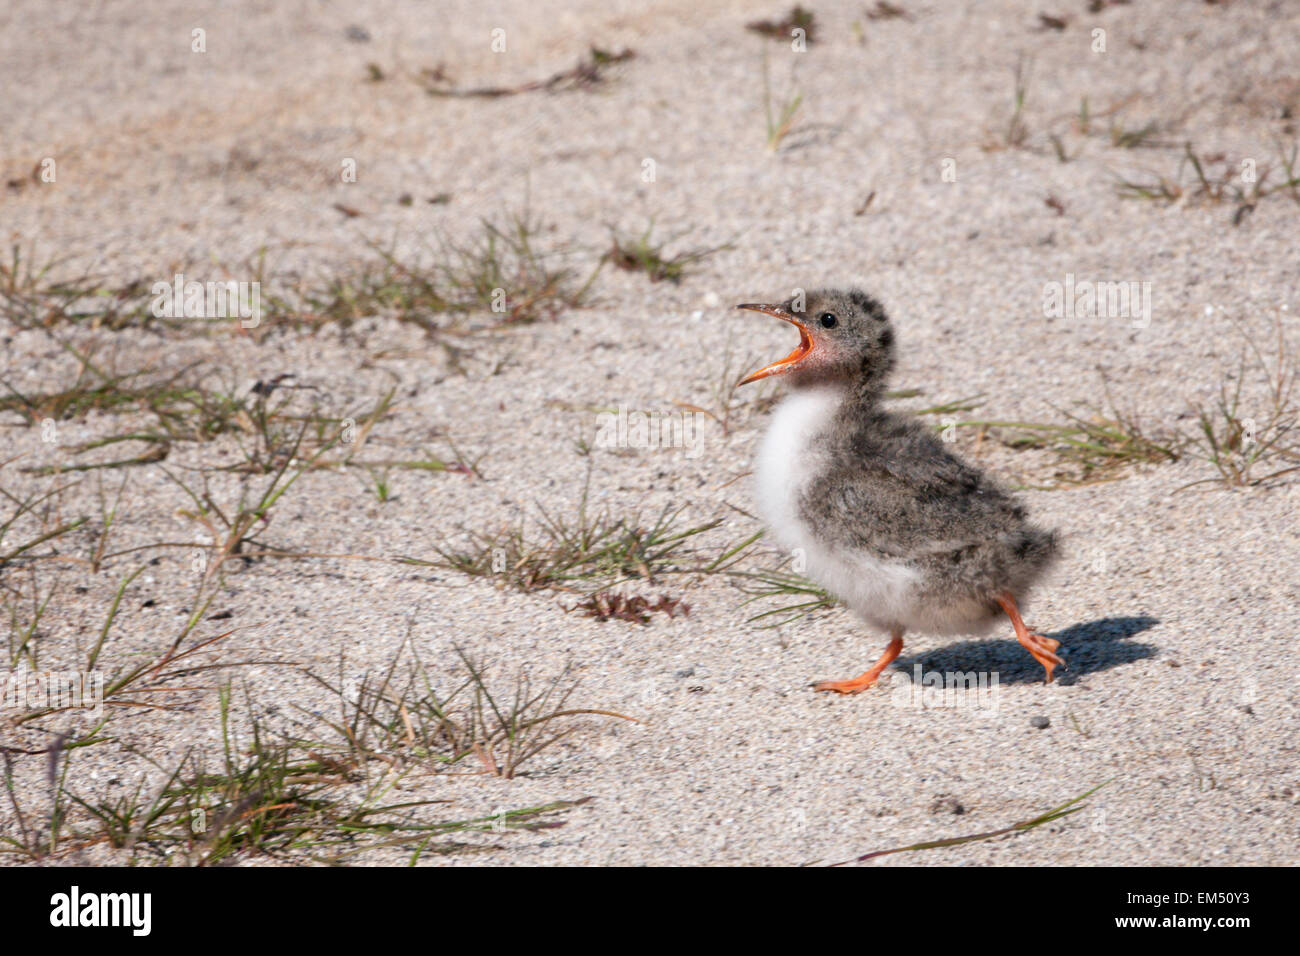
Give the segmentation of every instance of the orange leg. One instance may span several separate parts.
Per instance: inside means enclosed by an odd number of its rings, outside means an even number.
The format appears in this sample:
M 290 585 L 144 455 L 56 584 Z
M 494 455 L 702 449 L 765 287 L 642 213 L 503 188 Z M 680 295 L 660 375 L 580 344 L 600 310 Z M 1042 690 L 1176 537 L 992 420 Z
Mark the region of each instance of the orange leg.
M 1053 681 L 1053 671 L 1056 666 L 1064 666 L 1063 660 L 1054 653 L 1060 646 L 1059 641 L 1031 632 L 1024 623 L 1021 617 L 1014 597 L 1007 592 L 994 598 L 1010 619 L 1018 640 L 1045 669 L 1047 683 Z
M 831 691 L 842 694 L 853 694 L 858 693 L 874 685 L 885 668 L 900 655 L 903 645 L 903 631 L 895 631 L 887 648 L 879 660 L 866 672 L 854 679 L 843 681 L 824 681 L 814 685 L 814 691 Z

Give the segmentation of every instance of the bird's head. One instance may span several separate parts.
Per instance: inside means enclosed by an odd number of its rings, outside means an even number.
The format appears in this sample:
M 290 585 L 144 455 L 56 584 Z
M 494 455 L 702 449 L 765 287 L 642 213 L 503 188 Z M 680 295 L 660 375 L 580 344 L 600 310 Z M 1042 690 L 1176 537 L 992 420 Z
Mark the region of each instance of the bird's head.
M 818 290 L 805 294 L 800 310 L 798 297 L 779 304 L 741 304 L 738 308 L 772 315 L 795 326 L 800 336 L 799 345 L 787 356 L 748 375 L 738 384 L 745 384 L 776 375 L 788 376 L 788 380 L 794 387 L 839 382 L 872 393 L 880 391 L 894 364 L 894 334 L 887 315 L 876 300 L 858 289 L 843 290 Z

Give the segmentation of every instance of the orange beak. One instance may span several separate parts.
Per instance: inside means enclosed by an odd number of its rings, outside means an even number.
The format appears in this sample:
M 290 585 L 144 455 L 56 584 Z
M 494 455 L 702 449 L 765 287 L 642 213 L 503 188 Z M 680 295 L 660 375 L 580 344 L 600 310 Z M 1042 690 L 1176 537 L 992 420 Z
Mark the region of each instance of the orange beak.
M 736 308 L 759 312 L 774 316 L 795 326 L 799 330 L 800 341 L 797 347 L 787 356 L 750 374 L 737 384 L 742 385 L 786 372 L 808 355 L 813 347 L 813 342 L 801 318 L 780 305 L 758 304 L 741 304 Z

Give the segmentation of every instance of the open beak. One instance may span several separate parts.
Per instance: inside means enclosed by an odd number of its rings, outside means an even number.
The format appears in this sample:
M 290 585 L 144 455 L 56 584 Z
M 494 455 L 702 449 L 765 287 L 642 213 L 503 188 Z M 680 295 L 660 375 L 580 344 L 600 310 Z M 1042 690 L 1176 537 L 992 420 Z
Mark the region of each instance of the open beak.
M 813 342 L 801 318 L 780 305 L 758 304 L 738 304 L 739 309 L 759 312 L 774 316 L 795 326 L 800 336 L 800 343 L 789 355 L 752 373 L 740 381 L 739 385 L 747 384 L 774 375 L 780 374 L 787 371 L 807 356 L 812 349 Z

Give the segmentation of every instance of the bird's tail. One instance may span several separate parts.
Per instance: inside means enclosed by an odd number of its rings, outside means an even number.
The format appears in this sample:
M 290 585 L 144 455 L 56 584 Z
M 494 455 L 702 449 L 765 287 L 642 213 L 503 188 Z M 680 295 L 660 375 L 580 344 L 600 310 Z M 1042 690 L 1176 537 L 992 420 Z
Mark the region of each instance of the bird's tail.
M 1021 531 L 1013 545 L 1013 550 L 1015 569 L 1013 575 L 1021 587 L 1026 587 L 1042 574 L 1060 557 L 1060 538 L 1056 531 L 1030 527 Z

